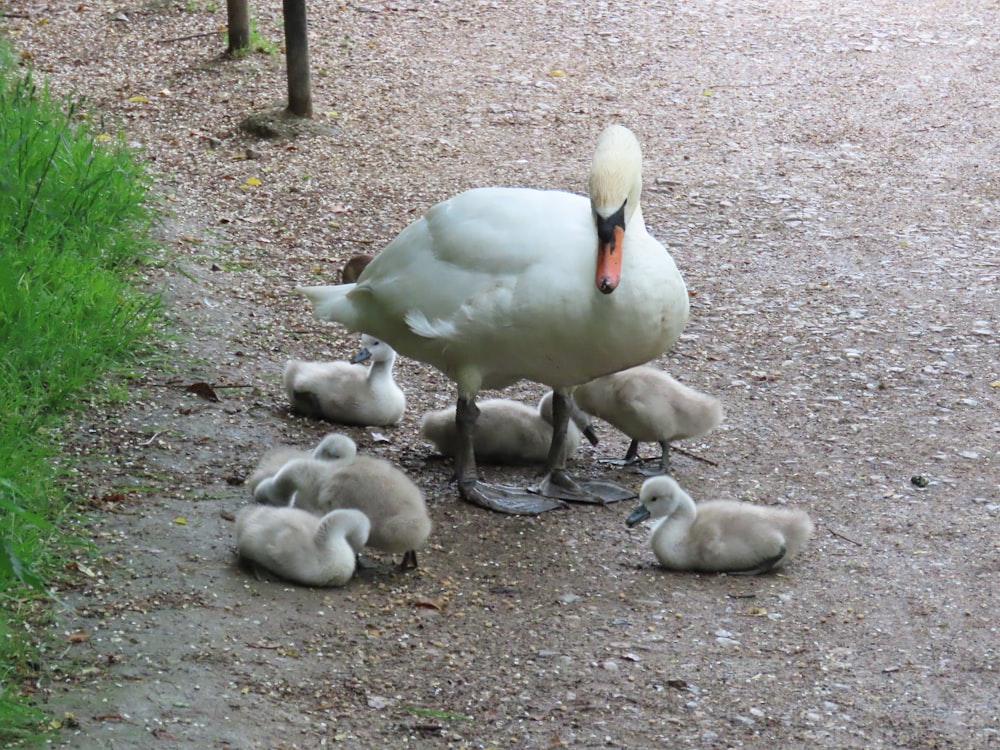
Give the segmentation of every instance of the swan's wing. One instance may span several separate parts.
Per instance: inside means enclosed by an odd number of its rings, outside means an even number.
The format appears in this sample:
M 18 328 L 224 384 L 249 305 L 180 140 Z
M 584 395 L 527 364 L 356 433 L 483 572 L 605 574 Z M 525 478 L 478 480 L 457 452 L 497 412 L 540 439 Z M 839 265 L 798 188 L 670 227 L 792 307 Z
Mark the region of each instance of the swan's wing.
M 747 504 L 723 501 L 718 501 L 699 505 L 697 521 L 692 527 L 688 541 L 689 547 L 697 557 L 699 569 L 723 572 L 753 574 L 770 570 L 785 556 L 786 550 L 783 535 L 771 520 L 758 513 L 758 509 Z
M 636 368 L 612 377 L 613 390 L 619 411 L 618 417 L 622 424 L 623 431 L 631 437 L 642 442 L 650 442 L 668 438 L 676 419 L 673 401 L 663 387 L 663 381 L 657 373 L 647 368 Z
M 483 188 L 464 192 L 432 207 L 425 215 L 402 231 L 366 269 L 365 278 L 347 296 L 359 303 L 369 294 L 374 305 L 391 315 L 405 320 L 421 336 L 449 336 L 486 317 L 507 315 L 516 302 L 518 287 L 531 278 L 534 271 L 551 275 L 551 268 L 572 268 L 575 256 L 571 249 L 590 244 L 596 248 L 596 236 L 587 198 L 563 192 L 508 188 Z M 421 300 L 419 312 L 407 306 L 409 300 Z M 587 258 L 591 274 L 594 258 Z

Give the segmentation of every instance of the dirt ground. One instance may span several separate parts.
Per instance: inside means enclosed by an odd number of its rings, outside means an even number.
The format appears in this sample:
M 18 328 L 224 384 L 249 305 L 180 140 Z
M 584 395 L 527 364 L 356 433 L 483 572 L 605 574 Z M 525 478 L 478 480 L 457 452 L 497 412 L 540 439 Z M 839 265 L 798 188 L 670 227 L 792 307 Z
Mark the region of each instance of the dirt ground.
M 173 333 L 160 352 L 123 381 L 129 404 L 109 409 L 99 393 L 65 443 L 84 460 L 72 488 L 101 558 L 83 558 L 47 638 L 37 700 L 63 722 L 55 748 L 555 748 L 1000 748 L 1000 291 L 1000 6 L 996 1 L 822 0 L 719 2 L 493 2 L 309 3 L 315 117 L 326 133 L 270 142 L 240 133 L 239 120 L 282 103 L 286 86 L 281 53 L 223 60 L 224 2 L 5 2 L 5 27 L 16 46 L 61 91 L 83 94 L 101 132 L 120 132 L 149 157 L 166 210 L 168 256 L 145 281 L 164 292 Z M 290 415 L 279 381 L 286 358 L 345 359 L 357 342 L 338 327 L 315 322 L 293 285 L 334 279 L 348 255 L 377 251 L 430 204 L 468 187 L 505 183 L 583 191 L 594 138 L 611 121 L 631 126 L 644 145 L 646 225 L 672 252 L 693 294 L 691 322 L 662 367 L 726 403 L 724 424 L 674 461 L 675 476 L 698 499 L 735 499 L 805 508 L 818 528 L 803 556 L 778 575 L 747 577 L 672 574 L 656 568 L 644 531 L 623 524 L 632 503 L 509 518 L 463 504 L 417 429 L 422 412 L 453 403 L 452 384 L 419 362 L 400 361 L 395 376 L 408 395 L 407 416 L 395 429 L 346 429 L 363 451 L 397 461 L 425 491 L 436 528 L 414 574 L 385 568 L 358 576 L 344 589 L 312 590 L 258 578 L 235 564 L 232 514 L 251 499 L 242 481 L 270 445 L 311 446 L 332 427 Z M 604 425 L 599 449 L 581 448 L 573 470 L 639 487 L 640 475 L 599 465 L 595 458 L 624 451 L 626 440 Z M 281 41 L 280 2 L 252 2 L 263 36 Z M 198 381 L 213 385 L 218 402 L 185 389 Z M 529 473 L 487 468 L 486 476 L 512 481 Z M 526 383 L 508 393 L 533 400 L 540 388 Z

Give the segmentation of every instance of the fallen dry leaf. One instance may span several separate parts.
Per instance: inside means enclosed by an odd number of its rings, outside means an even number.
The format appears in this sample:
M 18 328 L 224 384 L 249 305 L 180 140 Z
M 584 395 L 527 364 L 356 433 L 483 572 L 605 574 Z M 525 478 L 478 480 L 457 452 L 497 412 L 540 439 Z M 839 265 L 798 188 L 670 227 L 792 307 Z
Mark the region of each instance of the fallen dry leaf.
M 204 399 L 214 402 L 219 402 L 220 400 L 211 385 L 205 382 L 196 382 L 187 386 L 185 390 L 195 394 Z
M 423 597 L 419 597 L 412 600 L 411 605 L 415 607 L 432 609 L 440 611 L 444 606 L 444 602 L 440 599 L 436 599 Z

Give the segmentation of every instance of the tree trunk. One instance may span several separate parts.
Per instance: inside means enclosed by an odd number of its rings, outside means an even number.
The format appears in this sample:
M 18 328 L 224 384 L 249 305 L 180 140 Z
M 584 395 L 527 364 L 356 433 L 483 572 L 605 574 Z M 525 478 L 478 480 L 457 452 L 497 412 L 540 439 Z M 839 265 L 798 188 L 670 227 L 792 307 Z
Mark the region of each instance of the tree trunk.
M 300 117 L 312 117 L 311 84 L 310 77 L 305 0 L 283 0 L 283 14 L 285 30 L 287 76 L 288 80 L 288 109 L 291 113 Z
M 239 50 L 246 49 L 250 44 L 250 29 L 249 0 L 227 0 L 228 46 L 227 53 L 232 54 Z

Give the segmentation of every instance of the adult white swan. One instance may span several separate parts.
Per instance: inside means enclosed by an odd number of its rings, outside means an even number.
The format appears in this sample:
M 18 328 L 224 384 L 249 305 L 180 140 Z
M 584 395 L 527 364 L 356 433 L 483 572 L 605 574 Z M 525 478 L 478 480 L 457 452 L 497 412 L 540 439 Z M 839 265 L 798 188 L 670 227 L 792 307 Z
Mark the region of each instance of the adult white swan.
M 537 513 L 563 505 L 532 493 L 488 485 L 477 478 L 472 436 L 478 411 L 474 402 L 480 389 L 500 389 L 524 378 L 555 389 L 553 435 L 545 479 L 537 490 L 567 499 L 595 501 L 565 472 L 563 447 L 569 415 L 569 389 L 594 378 L 649 361 L 672 347 L 688 319 L 688 295 L 681 275 L 667 250 L 646 231 L 640 207 L 642 156 L 636 136 L 624 126 L 611 125 L 600 134 L 591 168 L 588 198 L 560 191 L 492 187 L 469 190 L 431 207 L 424 216 L 405 228 L 365 269 L 355 284 L 299 288 L 313 303 L 315 317 L 374 335 L 405 355 L 435 366 L 458 385 L 456 420 L 463 447 L 456 456 L 456 472 L 462 497 L 475 504 L 509 513 Z

